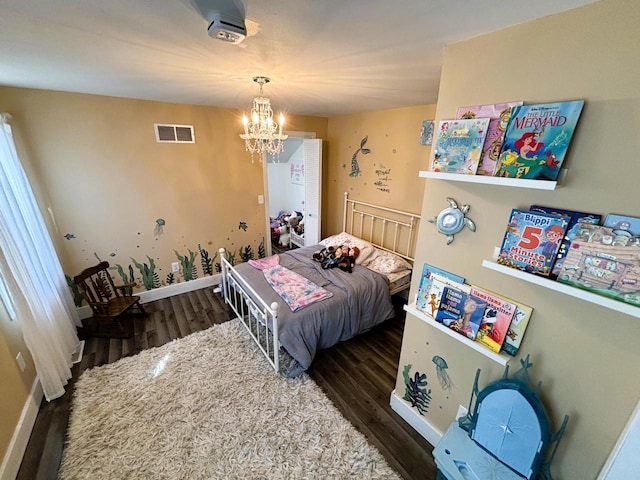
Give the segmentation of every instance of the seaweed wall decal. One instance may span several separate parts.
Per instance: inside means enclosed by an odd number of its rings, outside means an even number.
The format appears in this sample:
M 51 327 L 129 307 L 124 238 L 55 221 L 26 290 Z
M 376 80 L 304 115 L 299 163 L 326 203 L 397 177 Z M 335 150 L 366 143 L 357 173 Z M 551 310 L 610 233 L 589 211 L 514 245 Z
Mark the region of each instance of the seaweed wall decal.
M 221 273 L 221 263 L 219 262 L 215 262 L 214 264 L 214 268 L 216 273 Z M 213 263 L 218 256 L 218 252 L 216 252 L 212 259 L 212 261 Z
M 238 252 L 239 255 L 243 262 L 247 262 L 252 259 L 254 258 L 254 253 L 252 248 L 250 244 L 245 247 L 241 247 Z
M 412 379 L 409 374 L 411 368 L 411 364 L 406 364 L 403 370 L 403 376 L 406 388 L 404 398 L 405 401 L 410 402 L 411 406 L 416 408 L 421 415 L 427 413 L 431 399 L 431 389 L 425 389 L 428 383 L 426 374 L 420 374 L 417 370 Z
M 182 268 L 182 273 L 184 281 L 189 281 L 198 278 L 197 272 L 195 264 L 195 255 L 197 254 L 189 249 L 188 248 L 189 256 L 188 260 L 185 256 L 180 255 L 175 249 L 174 251 L 181 264 Z
M 141 264 L 132 257 L 130 258 L 134 264 L 138 269 L 142 277 L 142 281 L 144 286 L 147 290 L 151 290 L 155 288 L 159 288 L 161 286 L 160 281 L 158 275 L 155 271 L 155 262 L 151 257 L 147 256 L 147 258 L 149 261 L 149 266 L 145 263 Z
M 364 155 L 371 153 L 371 150 L 367 148 L 364 148 L 364 146 L 368 140 L 368 136 L 365 136 L 361 141 L 360 148 L 355 151 L 352 157 L 351 164 L 351 171 L 349 176 L 356 177 L 360 175 L 360 170 L 359 165 L 357 160 L 357 156 L 360 152 Z
M 130 273 L 131 273 L 130 278 L 127 278 L 127 275 L 126 275 L 122 266 L 118 264 L 116 264 L 116 268 L 117 272 L 121 279 L 123 284 L 132 283 L 134 283 L 134 279 L 133 277 L 131 265 L 129 265 Z M 124 290 L 124 291 L 126 295 L 132 295 L 133 291 L 133 287 L 129 287 Z
M 166 280 L 166 284 L 169 285 L 175 283 L 175 277 L 172 271 L 167 275 Z
M 204 275 L 213 275 L 213 259 L 209 258 L 209 254 L 207 250 L 202 249 L 200 244 L 198 244 L 199 254 L 200 252 L 202 270 Z
M 71 290 L 75 307 L 81 307 L 84 299 L 83 295 L 79 291 L 77 286 L 69 275 L 65 274 L 65 278 L 68 285 Z
M 264 243 L 264 237 L 258 247 L 258 258 L 265 258 L 266 254 Z

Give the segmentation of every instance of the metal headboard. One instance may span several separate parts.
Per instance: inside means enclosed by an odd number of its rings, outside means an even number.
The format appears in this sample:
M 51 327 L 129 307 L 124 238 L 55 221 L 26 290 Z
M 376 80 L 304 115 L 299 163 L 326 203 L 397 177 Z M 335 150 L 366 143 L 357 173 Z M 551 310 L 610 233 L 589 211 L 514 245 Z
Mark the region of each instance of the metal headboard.
M 379 248 L 396 254 L 410 261 L 414 261 L 414 251 L 418 227 L 421 216 L 417 214 L 349 199 L 348 192 L 344 192 L 343 231 L 363 239 Z

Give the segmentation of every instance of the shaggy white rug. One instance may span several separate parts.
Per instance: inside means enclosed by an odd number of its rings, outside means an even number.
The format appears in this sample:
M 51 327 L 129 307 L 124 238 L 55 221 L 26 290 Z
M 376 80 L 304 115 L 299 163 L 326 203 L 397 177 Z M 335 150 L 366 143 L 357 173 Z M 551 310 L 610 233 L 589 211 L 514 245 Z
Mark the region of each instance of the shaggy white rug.
M 59 475 L 60 479 L 305 479 L 327 478 L 399 479 L 380 454 L 339 412 L 306 373 L 294 380 L 275 375 L 237 319 L 113 363 L 86 371 L 76 383 L 67 442 Z

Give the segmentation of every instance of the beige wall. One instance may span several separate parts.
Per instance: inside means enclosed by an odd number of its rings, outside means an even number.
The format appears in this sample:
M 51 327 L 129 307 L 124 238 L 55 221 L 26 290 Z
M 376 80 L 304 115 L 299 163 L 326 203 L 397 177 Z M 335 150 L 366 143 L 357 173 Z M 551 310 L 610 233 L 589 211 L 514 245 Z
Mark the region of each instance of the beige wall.
M 164 285 L 172 263 L 178 261 L 175 251 L 188 258 L 189 250 L 195 252 L 199 278 L 202 274 L 198 244 L 213 257 L 220 246 L 235 251 L 250 244 L 255 252 L 265 235 L 265 214 L 263 205 L 258 205 L 257 196 L 263 193 L 262 164 L 256 160 L 254 164 L 237 135 L 241 130 L 240 111 L 218 108 L 144 101 L 90 95 L 0 87 L 0 108 L 14 115 L 12 123 L 20 154 L 44 186 L 40 198 L 43 210 L 50 208 L 56 224 L 53 235 L 66 273 L 72 275 L 97 261 L 96 256 L 128 269 L 132 258 L 141 264 L 150 264 L 149 257 L 154 260 L 160 283 Z M 162 144 L 155 141 L 154 123 L 194 125 L 196 144 Z M 287 120 L 289 130 L 316 132 L 319 138 L 326 136 L 327 118 L 290 116 Z M 157 219 L 164 219 L 163 234 L 154 233 Z M 142 286 L 140 271 L 132 264 L 138 284 Z M 246 232 L 238 227 L 240 222 L 247 222 Z M 185 281 L 179 273 L 175 281 Z M 66 240 L 67 233 L 76 237 Z
M 419 144 L 422 120 L 434 120 L 436 105 L 426 105 L 396 109 L 361 113 L 330 118 L 328 132 L 328 159 L 324 167 L 324 182 L 323 237 L 340 232 L 342 228 L 342 215 L 344 192 L 348 192 L 351 198 L 366 202 L 385 205 L 392 208 L 418 213 L 422 202 L 424 181 L 418 178 L 418 172 L 427 168 L 431 147 Z M 372 152 L 368 154 L 358 153 L 356 157 L 361 173 L 357 176 L 350 176 L 352 158 L 361 146 L 361 141 L 368 136 L 365 146 Z M 388 175 L 380 172 L 389 170 Z
M 199 278 L 203 276 L 198 244 L 213 257 L 221 246 L 237 252 L 240 247 L 251 245 L 255 253 L 265 234 L 265 207 L 258 204 L 257 196 L 264 193 L 261 162 L 253 163 L 238 135 L 241 131 L 240 111 L 226 109 L 27 89 L 0 87 L 0 110 L 13 116 L 12 127 L 18 151 L 47 222 L 64 270 L 70 277 L 97 261 L 96 256 L 123 267 L 127 273 L 132 257 L 141 264 L 150 264 L 148 257 L 153 258 L 159 283 L 164 285 L 172 263 L 179 260 L 173 250 L 188 258 L 189 250 L 196 253 L 195 262 Z M 19 321 L 10 322 L 3 316 L 0 320 L 0 375 L 2 379 L 0 453 L 6 449 L 35 377 L 33 363 L 23 341 Z M 154 123 L 194 125 L 196 144 L 160 144 L 155 141 Z M 287 116 L 287 129 L 294 131 L 316 132 L 317 138 L 327 138 L 327 118 Z M 28 368 L 21 374 L 14 359 L 19 350 L 24 353 Z M 154 230 L 158 217 L 165 220 L 164 232 L 156 237 Z M 140 271 L 132 264 L 136 280 L 143 291 Z M 240 221 L 248 223 L 246 231 L 239 228 Z M 64 236 L 69 233 L 76 237 L 68 240 Z M 179 274 L 175 281 L 185 281 Z
M 11 321 L 2 303 L 0 301 L 0 377 L 2 384 L 2 393 L 0 397 L 0 458 L 4 457 L 7 448 L 14 433 L 15 428 L 34 382 L 36 374 L 33 362 L 22 337 L 18 321 Z M 21 372 L 16 361 L 17 354 L 22 352 L 26 365 L 25 370 Z
M 531 104 L 584 98 L 586 104 L 564 165 L 569 169 L 565 185 L 552 192 L 426 179 L 422 218 L 434 215 L 444 208 L 447 195 L 472 206 L 468 215 L 478 225 L 475 233 L 464 229 L 450 246 L 430 223 L 422 222 L 417 263 L 427 262 L 464 276 L 468 283 L 481 285 L 535 307 L 520 353 L 532 355 L 532 378 L 543 381 L 543 397 L 549 406 L 556 429 L 565 413 L 572 416 L 552 469 L 559 479 L 595 479 L 640 396 L 637 370 L 640 365 L 640 325 L 638 319 L 483 268 L 480 262 L 491 257 L 494 247 L 500 244 L 511 208 L 525 208 L 535 203 L 569 209 L 640 216 L 637 205 L 640 98 L 640 56 L 636 53 L 640 38 L 640 3 L 634 0 L 607 0 L 569 12 L 552 16 L 446 48 L 436 119 L 453 119 L 459 106 L 521 100 Z M 482 367 L 481 386 L 501 375 L 502 368 L 415 318 L 409 317 L 405 329 L 400 365 L 413 364 L 411 369 L 426 373 L 433 398 L 426 419 L 443 432 L 454 417 L 458 404 L 468 405 L 475 370 Z M 448 373 L 455 386 L 449 393 L 438 385 L 432 358 L 436 354 L 448 361 Z M 396 386 L 400 397 L 405 393 L 401 373 Z M 413 278 L 411 298 L 415 296 L 419 280 L 417 275 Z M 517 369 L 520 363 L 514 359 L 512 369 Z

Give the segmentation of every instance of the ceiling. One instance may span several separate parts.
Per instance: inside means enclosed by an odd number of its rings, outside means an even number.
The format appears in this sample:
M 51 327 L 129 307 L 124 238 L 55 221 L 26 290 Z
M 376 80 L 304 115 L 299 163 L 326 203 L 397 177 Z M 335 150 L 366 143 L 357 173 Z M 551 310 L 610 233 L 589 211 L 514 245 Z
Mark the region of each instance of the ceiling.
M 208 23 L 187 0 L 0 0 L 0 85 L 78 92 L 179 103 L 246 109 L 259 89 L 251 80 L 256 75 L 268 75 L 272 81 L 263 89 L 276 109 L 291 113 L 326 117 L 357 112 L 436 103 L 438 93 L 443 47 L 449 44 L 594 2 L 589 0 L 244 0 L 248 36 L 240 45 L 234 45 L 209 37 L 207 31 Z

